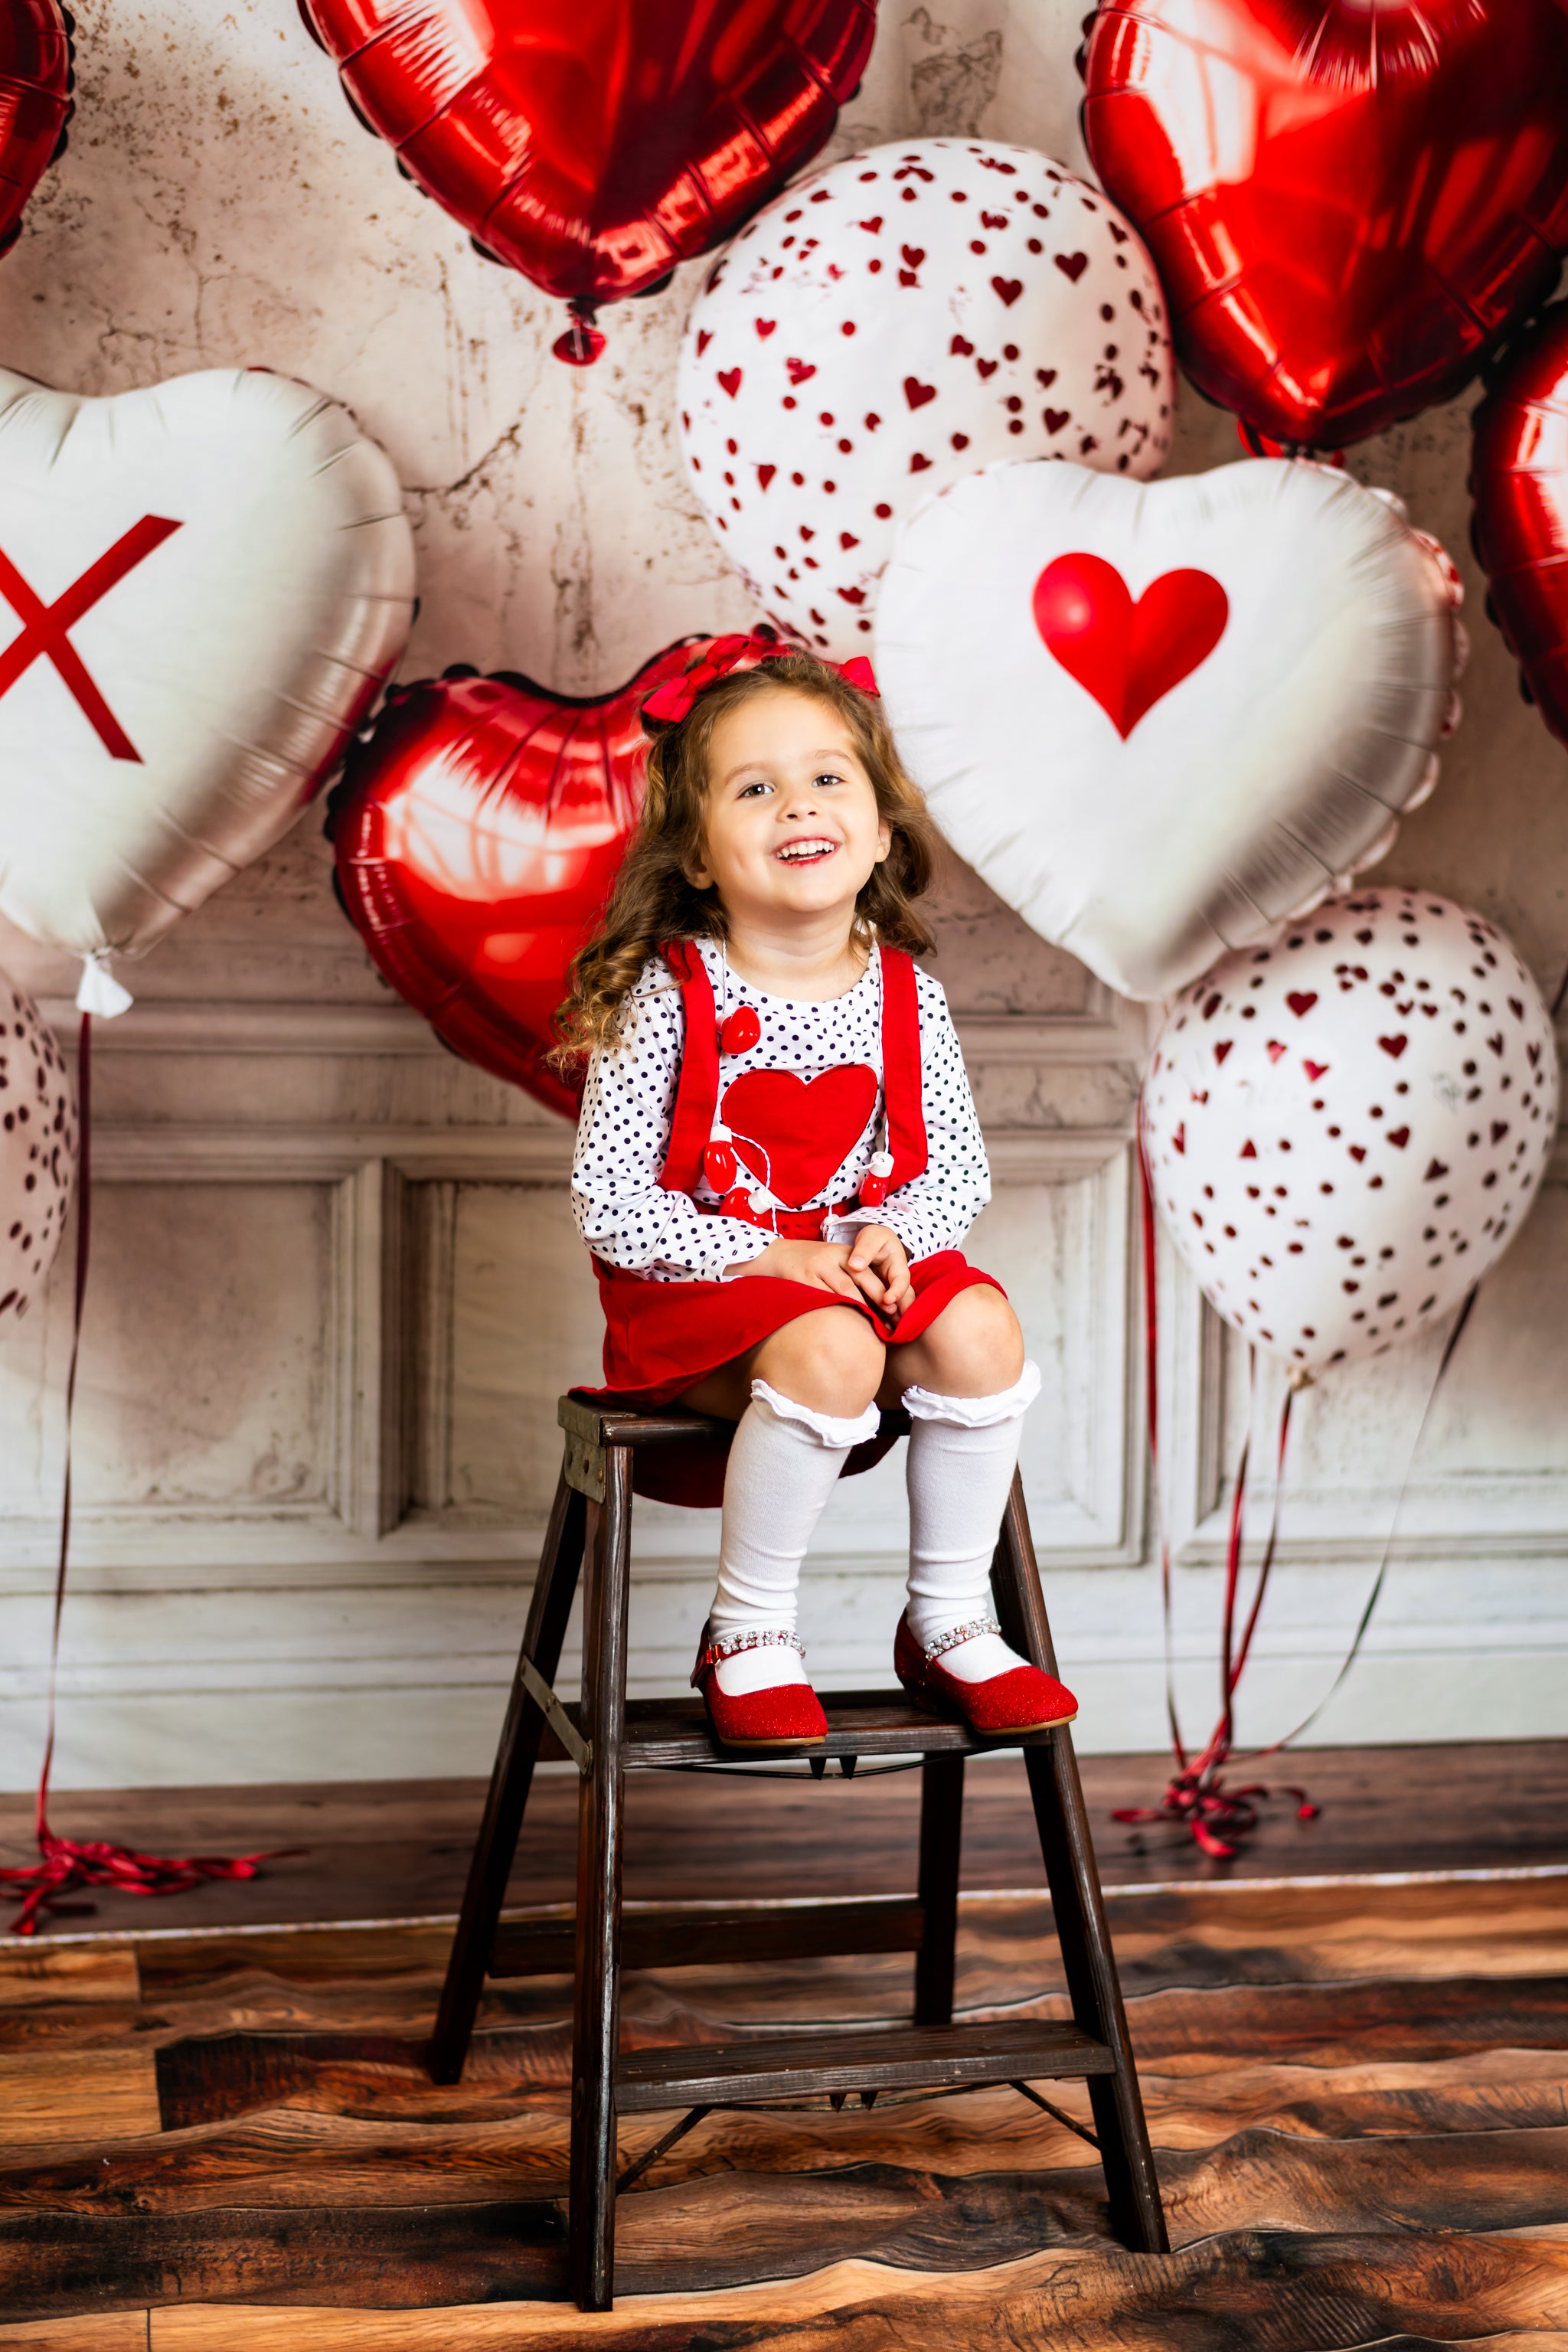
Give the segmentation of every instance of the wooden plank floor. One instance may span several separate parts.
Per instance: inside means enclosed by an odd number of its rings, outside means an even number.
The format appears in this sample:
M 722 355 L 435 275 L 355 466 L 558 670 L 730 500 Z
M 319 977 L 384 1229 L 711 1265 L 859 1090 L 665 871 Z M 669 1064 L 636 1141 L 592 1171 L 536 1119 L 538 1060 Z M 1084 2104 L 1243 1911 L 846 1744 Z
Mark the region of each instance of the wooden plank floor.
M 1533 1742 L 1310 1750 L 1268 1765 L 1279 1791 L 1235 1864 L 1215 1864 L 1176 1830 L 1128 1828 L 1110 1819 L 1114 1808 L 1154 1802 L 1166 1779 L 1166 1759 L 1149 1755 L 1079 1759 L 1105 1885 L 1226 1884 L 1237 1879 L 1568 1865 L 1568 1742 Z M 61 1834 L 110 1838 L 164 1853 L 280 1851 L 257 1882 L 215 1883 L 156 1904 L 106 1895 L 90 1922 L 60 1921 L 64 1934 L 454 1917 L 485 1791 L 480 1780 L 456 1780 L 59 1792 L 51 1801 L 52 1824 Z M 670 1773 L 637 1776 L 628 1783 L 627 1894 L 635 1899 L 712 1897 L 714 1856 L 723 1854 L 723 1895 L 766 1898 L 786 1879 L 799 1892 L 898 1893 L 911 1886 L 920 1780 L 912 1772 L 845 1781 L 832 1772 L 820 1784 Z M 1016 1753 L 973 1761 L 967 1773 L 963 1880 L 973 1891 L 1035 1886 L 1041 1874 L 1020 1758 Z M 538 1779 L 510 1896 L 514 1905 L 571 1902 L 574 1885 L 576 1778 L 557 1771 Z M 0 1863 L 33 1857 L 31 1795 L 0 1795 Z M 1299 1822 L 1284 1781 L 1302 1781 L 1321 1809 L 1316 1821 Z
M 445 1927 L 276 1925 L 121 1941 L 0 1942 L 0 2352 L 439 2352 L 581 2345 L 615 2352 L 1415 2352 L 1437 2345 L 1568 2352 L 1568 1874 L 1563 1753 L 1425 1749 L 1426 1805 L 1411 1804 L 1401 1884 L 1383 1883 L 1393 1830 L 1368 1822 L 1366 1787 L 1296 1870 L 1124 1883 L 1109 1902 L 1173 2242 L 1169 2258 L 1128 2256 L 1108 2236 L 1099 2169 L 1079 2138 L 1008 2091 L 709 2116 L 621 2204 L 616 2310 L 585 2318 L 563 2300 L 569 1986 L 560 1978 L 495 1985 L 463 2084 L 437 2090 L 419 2064 L 447 1941 Z M 770 1969 L 679 1969 L 627 1979 L 625 2034 L 633 2047 L 895 2020 L 909 2011 L 910 1963 L 897 1955 Z M 890 1803 L 853 1871 L 858 1894 L 907 1888 L 912 1852 L 907 1780 L 875 1789 L 751 1787 L 747 1847 L 766 1846 L 798 1894 L 843 1878 L 852 1801 Z M 1067 2008 L 1047 1906 L 1015 1894 L 973 1894 L 963 1904 L 958 2005 L 963 2015 L 1061 2018 Z M 389 1808 L 314 1791 L 318 1853 L 356 1852 L 366 1916 L 388 1915 L 387 1855 L 431 1853 L 448 1831 L 431 1812 L 402 1823 Z M 1006 1765 L 975 1769 L 981 1885 L 1037 1880 Z M 732 1802 L 734 1785 L 682 1782 L 639 1823 L 669 1894 L 713 1894 L 684 1850 L 689 1801 Z M 1489 1801 L 1513 1876 L 1440 1877 L 1476 1868 Z M 228 1835 L 230 1791 L 164 1814 Z M 623 2160 L 649 2145 L 670 2118 L 651 2115 L 623 2125 Z M 724 1893 L 775 1892 L 738 1852 Z M 519 1891 L 553 1901 L 562 1888 L 537 1853 Z M 1443 1845 L 1432 1790 L 1458 1790 L 1455 1843 Z M 1321 1868 L 1323 1853 L 1376 1854 L 1374 1874 Z M 1087 2121 L 1082 2086 L 1059 2084 L 1049 2095 Z M 307 1801 L 270 1791 L 276 1822 Z M 1367 1751 L 1331 1785 L 1353 1793 Z

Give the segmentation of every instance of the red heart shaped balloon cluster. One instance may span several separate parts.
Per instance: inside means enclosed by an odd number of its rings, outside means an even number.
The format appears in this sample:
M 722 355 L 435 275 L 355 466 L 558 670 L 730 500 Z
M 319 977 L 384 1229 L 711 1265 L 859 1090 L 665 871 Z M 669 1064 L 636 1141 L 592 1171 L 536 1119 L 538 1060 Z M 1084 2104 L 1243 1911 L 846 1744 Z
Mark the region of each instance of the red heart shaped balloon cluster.
M 1568 745 L 1568 303 L 1554 304 L 1511 352 L 1489 395 L 1476 411 L 1470 488 L 1474 501 L 1471 532 L 1474 550 L 1489 579 L 1488 608 L 1520 665 L 1525 688 L 1554 737 Z
M 651 290 L 676 265 L 721 243 L 824 143 L 863 72 L 875 32 L 875 0 L 299 0 L 307 27 L 334 59 L 355 114 L 393 146 L 405 173 L 466 226 L 480 249 L 573 303 L 578 323 L 556 346 L 557 355 L 579 362 L 597 357 L 604 339 L 585 325 L 596 303 Z
M 605 902 L 642 803 L 646 740 L 638 714 L 643 697 L 690 659 L 691 639 L 661 651 L 627 685 L 597 698 L 560 696 L 521 676 L 451 668 L 442 677 L 393 688 L 371 732 L 354 746 L 328 805 L 338 896 L 382 973 L 452 1050 L 574 1120 L 580 1091 L 545 1065 L 572 961 Z
M 1262 435 L 1289 446 L 1337 449 L 1458 392 L 1507 330 L 1552 289 L 1568 240 L 1568 22 L 1553 0 L 1102 0 L 1082 54 L 1085 138 L 1103 186 L 1142 232 L 1166 292 L 1179 356 L 1195 385 Z
M 42 173 L 64 148 L 74 80 L 71 37 L 75 24 L 58 0 L 0 0 L 0 254 L 7 251 L 19 236 L 25 208 Z

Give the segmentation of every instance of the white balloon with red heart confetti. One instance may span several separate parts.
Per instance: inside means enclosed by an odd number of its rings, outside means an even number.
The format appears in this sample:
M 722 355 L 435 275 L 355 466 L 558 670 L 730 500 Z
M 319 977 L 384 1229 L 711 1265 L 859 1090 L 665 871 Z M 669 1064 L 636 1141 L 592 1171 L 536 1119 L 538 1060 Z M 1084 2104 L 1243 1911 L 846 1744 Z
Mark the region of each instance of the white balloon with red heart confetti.
M 919 139 L 859 152 L 798 180 L 748 224 L 715 267 L 689 317 L 678 380 L 682 446 L 693 487 L 725 551 L 779 627 L 837 660 L 868 649 L 877 590 L 899 523 L 925 493 L 999 457 L 1054 457 L 1134 480 L 1152 477 L 1170 448 L 1173 366 L 1160 286 L 1138 235 L 1102 192 L 1034 150 L 977 140 Z
M 1216 1311 L 1241 1334 L 1305 1374 L 1387 1349 L 1440 1320 L 1491 1266 L 1520 1226 L 1542 1179 L 1557 1126 L 1558 1073 L 1552 1018 L 1512 943 L 1486 919 L 1429 892 L 1380 888 L 1329 899 L 1270 946 L 1232 952 L 1179 995 L 1160 1030 L 1142 1094 L 1143 1138 L 1152 1190 L 1164 1225 Z
M 0 1329 L 10 1318 L 22 1316 L 41 1292 L 63 1234 L 74 1186 L 78 1151 L 78 1119 L 69 1074 L 52 1034 L 32 998 L 0 973 Z

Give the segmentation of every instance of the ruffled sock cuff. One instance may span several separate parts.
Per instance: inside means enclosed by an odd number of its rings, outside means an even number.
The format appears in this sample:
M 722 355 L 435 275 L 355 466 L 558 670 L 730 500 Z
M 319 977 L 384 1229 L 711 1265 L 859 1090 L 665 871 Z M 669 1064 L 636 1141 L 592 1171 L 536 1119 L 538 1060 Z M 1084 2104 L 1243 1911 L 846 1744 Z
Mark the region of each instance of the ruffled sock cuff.
M 752 1380 L 751 1393 L 753 1401 L 766 1406 L 776 1418 L 795 1423 L 810 1433 L 825 1447 L 843 1451 L 876 1437 L 879 1427 L 880 1414 L 875 1403 L 869 1404 L 862 1414 L 850 1418 L 833 1416 L 815 1410 L 788 1398 L 760 1378 Z
M 938 1422 L 969 1429 L 994 1426 L 1021 1417 L 1038 1394 L 1042 1384 L 1038 1366 L 1026 1360 L 1017 1381 L 1009 1389 L 986 1397 L 945 1396 L 914 1385 L 903 1391 L 901 1402 L 912 1419 Z

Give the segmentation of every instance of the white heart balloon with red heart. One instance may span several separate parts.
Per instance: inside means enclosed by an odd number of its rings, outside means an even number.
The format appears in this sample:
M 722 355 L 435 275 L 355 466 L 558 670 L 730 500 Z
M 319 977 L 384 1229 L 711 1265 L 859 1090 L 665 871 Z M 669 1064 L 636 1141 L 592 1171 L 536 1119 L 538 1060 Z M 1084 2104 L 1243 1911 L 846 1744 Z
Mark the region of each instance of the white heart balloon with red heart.
M 1418 803 L 1436 780 L 1436 745 L 1458 714 L 1453 685 L 1463 654 L 1458 571 L 1434 541 L 1411 529 L 1397 501 L 1317 464 L 1246 459 L 1205 475 L 1140 485 L 1062 464 L 995 464 L 929 499 L 902 529 L 880 593 L 876 671 L 900 750 L 953 847 L 1036 929 L 1131 996 L 1158 997 L 1194 977 L 1227 948 L 1266 940 L 1286 919 L 1387 849 L 1402 812 Z
M 1552 1017 L 1512 943 L 1485 919 L 1429 892 L 1375 888 L 1327 901 L 1272 946 L 1229 955 L 1179 996 L 1158 1035 L 1142 1096 L 1143 1139 L 1152 1193 L 1168 1232 L 1216 1310 L 1243 1335 L 1305 1372 L 1383 1349 L 1437 1322 L 1487 1271 L 1519 1228 L 1545 1170 L 1557 1127 L 1558 1072 Z
M 64 1060 L 33 999 L 0 972 L 0 1321 L 23 1315 L 43 1288 L 64 1232 L 76 1175 L 79 1132 L 73 1089 Z
M 139 953 L 288 829 L 332 765 L 400 654 L 413 616 L 413 542 L 392 465 L 343 409 L 310 387 L 260 368 L 199 373 L 109 398 L 81 399 L 0 369 L 0 626 L 8 611 L 16 628 L 0 650 L 0 910 L 34 937 L 89 957 Z
M 860 152 L 800 179 L 752 219 L 713 270 L 689 317 L 678 383 L 682 445 L 693 487 L 725 551 L 779 627 L 837 660 L 864 650 L 897 524 L 925 492 L 1000 456 L 1058 455 L 1139 480 L 1154 474 L 1169 449 L 1173 367 L 1158 281 L 1136 233 L 1101 192 L 1033 150 L 989 142 L 921 138 Z

